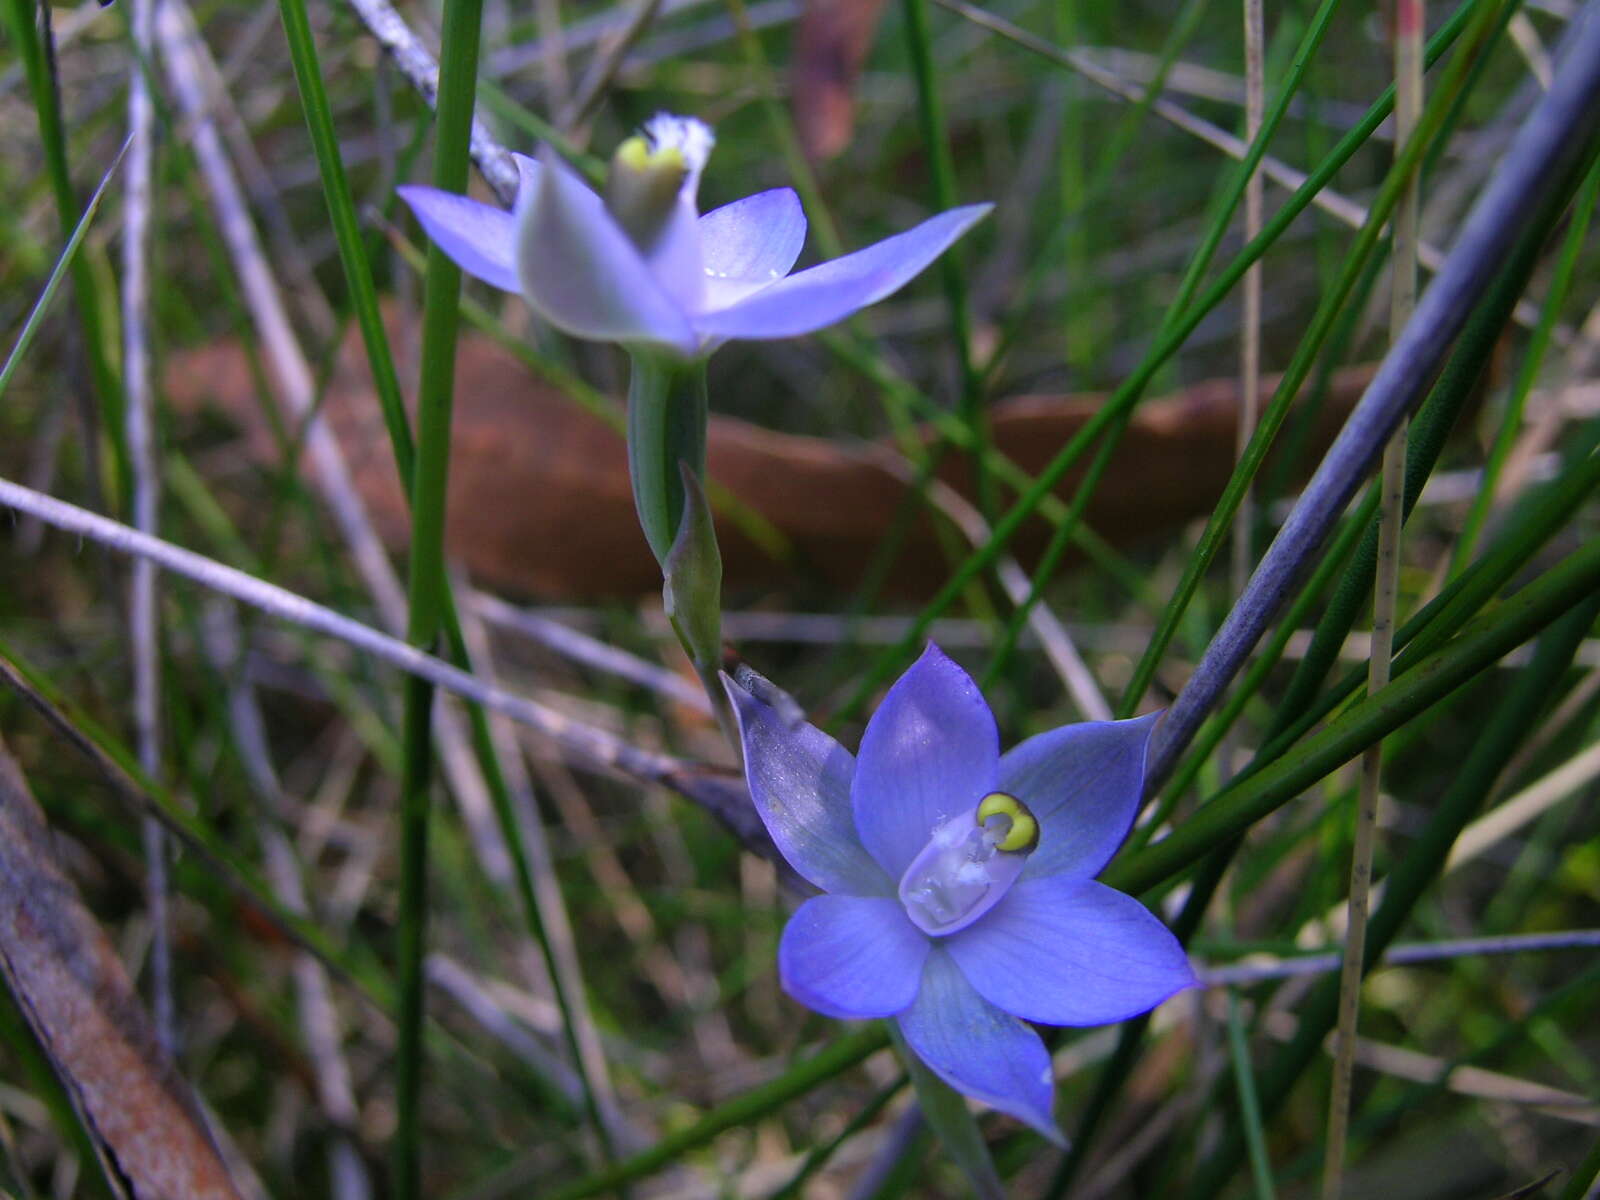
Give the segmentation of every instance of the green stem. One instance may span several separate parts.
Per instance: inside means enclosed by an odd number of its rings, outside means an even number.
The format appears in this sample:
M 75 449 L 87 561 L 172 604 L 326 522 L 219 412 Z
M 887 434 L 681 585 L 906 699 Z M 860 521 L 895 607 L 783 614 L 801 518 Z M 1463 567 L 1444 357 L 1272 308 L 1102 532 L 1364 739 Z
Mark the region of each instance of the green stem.
M 844 1036 L 777 1079 L 753 1089 L 711 1111 L 691 1125 L 668 1136 L 644 1152 L 550 1194 L 547 1200 L 578 1200 L 612 1190 L 661 1169 L 725 1131 L 756 1120 L 850 1068 L 890 1043 L 884 1024 L 876 1022 Z
M 1168 837 L 1134 855 L 1114 861 L 1102 878 L 1106 884 L 1131 893 L 1143 892 L 1169 880 L 1206 854 L 1293 798 L 1377 740 L 1439 700 L 1578 603 L 1590 597 L 1600 582 L 1600 542 L 1591 542 L 1462 631 L 1453 640 L 1379 692 L 1359 702 L 1301 746 L 1293 756 L 1281 759 L 1246 777 L 1206 803 Z
M 1484 467 L 1482 480 L 1456 544 L 1451 564 L 1452 574 L 1458 573 L 1471 559 L 1496 496 L 1502 470 L 1523 427 L 1523 416 L 1528 396 L 1537 379 L 1569 289 L 1600 190 L 1600 165 L 1594 166 L 1573 206 L 1571 222 L 1543 301 L 1540 318 L 1527 347 L 1506 411 Z
M 1056 486 L 1090 444 L 1127 410 L 1137 404 L 1155 374 L 1181 347 L 1203 318 L 1233 289 L 1250 265 L 1259 259 L 1368 138 L 1393 108 L 1393 90 L 1391 86 L 1268 222 L 1259 235 L 1246 245 L 1198 300 L 1183 312 L 1102 408 L 1076 433 L 1039 474 L 1025 483 L 1020 478 L 1018 502 L 995 523 L 988 542 L 969 556 L 917 617 L 901 640 L 880 655 L 839 709 L 836 720 L 852 719 L 871 696 L 908 658 L 932 622 L 960 595 L 969 581 L 996 557 L 1035 510 L 1050 499 Z M 1431 63 L 1458 38 L 1476 11 L 1473 0 L 1466 0 L 1429 43 L 1426 59 Z M 1060 53 L 1055 48 L 1023 40 L 1024 47 L 1050 58 Z M 941 422 L 940 431 L 959 443 L 959 435 Z
M 1532 663 L 1518 675 L 1511 690 L 1486 721 L 1448 791 L 1437 803 L 1427 825 L 1394 865 L 1385 882 L 1385 900 L 1371 921 L 1363 968 L 1369 971 L 1394 938 L 1429 883 L 1437 876 L 1462 828 L 1470 821 L 1505 766 L 1549 704 L 1600 608 L 1597 580 L 1591 579 L 1579 592 L 1568 592 L 1549 617 L 1563 617 L 1539 643 Z M 1260 1083 L 1263 1111 L 1278 1111 L 1296 1079 L 1319 1051 L 1336 1018 L 1340 982 L 1330 977 L 1298 1008 L 1299 1028 Z M 1245 1149 L 1236 1131 L 1229 1131 L 1223 1144 L 1201 1168 L 1186 1194 L 1189 1200 L 1199 1200 L 1216 1195 L 1227 1182 Z M 1579 559 L 1600 560 L 1593 549 L 1577 553 L 1505 604 L 1500 615 L 1537 590 L 1550 599 L 1564 587 L 1556 579 L 1579 565 Z M 1440 652 L 1438 659 L 1450 657 L 1453 647 Z M 1472 638 L 1469 631 L 1457 643 Z
M 432 767 L 432 686 L 413 676 L 406 685 L 401 813 L 400 892 L 398 921 L 400 1004 L 396 1067 L 395 1194 L 401 1200 L 418 1200 L 421 1194 L 420 1098 L 425 1004 L 424 960 L 427 907 L 427 849 Z M 461 271 L 441 249 L 430 247 L 426 275 L 419 392 L 417 456 L 410 490 L 414 523 L 408 589 L 408 641 L 430 650 L 439 636 L 446 607 L 443 548 Z M 434 182 L 442 191 L 465 192 L 468 180 L 469 144 L 481 23 L 481 0 L 452 0 L 444 9 Z
M 45 163 L 63 238 L 68 238 L 80 221 L 80 207 L 70 174 L 66 141 L 56 83 L 46 54 L 45 33 L 36 26 L 31 0 L 5 0 L 5 14 L 14 46 L 18 49 L 35 108 Z M 131 480 L 122 414 L 122 388 L 108 353 L 99 290 L 91 264 L 81 255 L 72 256 L 70 270 L 93 390 L 98 401 L 103 429 L 113 449 L 115 472 L 113 493 L 124 508 L 131 497 Z M 49 8 L 43 8 L 47 22 Z
M 971 318 L 965 282 L 957 251 L 950 251 L 940 256 L 939 271 L 946 298 L 961 381 L 960 417 L 972 432 L 973 444 L 970 451 L 979 511 L 990 520 L 994 510 L 993 484 L 984 454 L 989 438 L 983 403 L 983 380 L 972 359 Z M 944 111 L 935 76 L 927 0 L 902 0 L 907 41 L 917 92 L 919 118 L 924 145 L 929 155 L 935 210 L 944 211 L 957 205 L 955 175 Z
M 306 119 L 322 177 L 325 198 L 401 483 L 410 502 L 410 485 L 415 473 L 416 451 L 374 285 L 372 271 L 343 164 L 304 0 L 280 0 L 281 15 Z M 564 1039 L 583 1086 L 586 1112 L 604 1147 L 608 1143 L 587 1056 L 581 1052 L 576 1028 L 574 986 L 568 972 L 559 968 L 535 891 L 527 851 L 486 715 L 480 704 L 467 707 L 472 742 L 504 841 L 513 863 L 518 900 L 552 982 L 562 1019 Z M 473 668 L 447 576 L 439 581 L 443 624 L 452 663 L 470 672 Z
M 705 360 L 685 362 L 647 349 L 634 349 L 628 401 L 627 436 L 630 473 L 636 508 L 644 534 L 658 562 L 665 565 L 680 525 L 685 506 L 685 493 L 678 463 L 685 463 L 702 480 L 705 475 L 708 410 Z

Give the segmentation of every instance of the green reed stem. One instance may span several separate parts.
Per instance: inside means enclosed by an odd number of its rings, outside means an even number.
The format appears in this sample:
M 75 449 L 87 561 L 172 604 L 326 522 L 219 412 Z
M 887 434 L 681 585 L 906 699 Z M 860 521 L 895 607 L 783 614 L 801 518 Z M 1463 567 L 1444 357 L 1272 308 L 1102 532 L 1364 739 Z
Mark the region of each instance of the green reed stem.
M 974 551 L 919 614 L 900 641 L 882 653 L 865 673 L 838 712 L 841 720 L 857 715 L 869 697 L 909 658 L 930 625 L 961 594 L 969 581 L 1001 552 L 1025 521 L 1045 502 L 1085 449 L 1127 410 L 1136 405 L 1159 369 L 1176 353 L 1205 316 L 1228 295 L 1252 263 L 1258 260 L 1364 143 L 1393 108 L 1393 87 L 1384 93 L 1262 229 L 1261 234 L 1246 245 L 1206 291 L 1172 326 L 1101 408 L 1057 453 L 1048 466 L 1022 488 L 1018 500 L 994 526 L 988 543 Z M 1455 41 L 1472 18 L 1483 0 L 1467 0 L 1429 42 L 1428 61 L 1437 58 Z M 1027 44 L 1028 48 L 1049 58 L 1054 48 Z
M 428 910 L 427 849 L 432 776 L 432 685 L 414 676 L 406 680 L 404 717 L 398 946 L 400 1013 L 396 1054 L 396 1126 L 394 1138 L 394 1191 L 399 1200 L 419 1200 L 422 1193 L 420 1108 L 425 996 L 425 930 Z M 417 455 L 411 486 L 413 530 L 408 591 L 408 641 L 430 650 L 440 635 L 444 610 L 444 537 L 460 277 L 460 270 L 436 245 L 429 250 L 426 275 L 418 405 Z M 434 185 L 452 193 L 466 191 L 481 19 L 481 0 L 452 0 L 444 9 L 434 171 Z

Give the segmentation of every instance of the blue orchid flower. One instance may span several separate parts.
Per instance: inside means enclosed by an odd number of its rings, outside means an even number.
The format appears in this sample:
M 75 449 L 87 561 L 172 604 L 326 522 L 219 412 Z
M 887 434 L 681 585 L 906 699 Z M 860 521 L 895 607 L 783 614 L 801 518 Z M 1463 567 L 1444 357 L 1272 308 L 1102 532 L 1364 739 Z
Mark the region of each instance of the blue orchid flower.
M 1069 725 L 1035 736 L 1001 756 L 995 720 L 971 677 L 933 644 L 893 686 L 866 728 L 857 758 L 803 718 L 758 675 L 743 685 L 722 677 L 739 722 L 749 792 L 778 848 L 795 870 L 826 893 L 803 902 L 783 931 L 777 958 L 783 986 L 796 1000 L 825 1015 L 845 1019 L 895 1018 L 911 1049 L 947 1084 L 1061 1141 L 1052 1113 L 1053 1079 L 1049 1052 L 1029 1022 L 1072 1027 L 1116 1022 L 1144 1013 L 1197 981 L 1180 944 L 1139 902 L 1094 880 L 1124 840 L 1139 807 L 1154 714 L 1131 720 Z
M 512 212 L 429 187 L 409 186 L 398 189 L 430 237 L 465 271 L 503 290 L 521 293 L 536 312 L 555 327 L 580 338 L 656 348 L 683 359 L 703 358 L 725 340 L 788 338 L 824 328 L 895 292 L 922 271 L 993 206 L 985 204 L 956 208 L 851 254 L 790 275 L 804 241 L 807 226 L 797 195 L 786 187 L 757 193 L 700 216 L 695 205 L 699 178 L 714 141 L 709 127 L 696 120 L 661 113 L 616 151 L 602 198 L 546 145 L 537 160 L 515 154 L 521 182 Z

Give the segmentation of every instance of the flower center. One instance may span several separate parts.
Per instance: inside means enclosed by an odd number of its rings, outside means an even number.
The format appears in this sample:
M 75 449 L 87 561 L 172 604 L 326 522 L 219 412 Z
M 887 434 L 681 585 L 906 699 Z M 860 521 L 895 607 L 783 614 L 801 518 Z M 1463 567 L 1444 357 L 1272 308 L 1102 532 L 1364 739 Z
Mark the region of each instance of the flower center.
M 708 126 L 694 119 L 659 114 L 646 125 L 643 133 L 624 140 L 613 154 L 606 182 L 605 202 L 609 211 L 639 249 L 648 254 L 661 234 L 673 212 L 687 180 L 693 189 L 714 141 Z
M 900 882 L 898 894 L 910 919 L 924 932 L 938 937 L 962 930 L 995 905 L 1015 881 L 1039 838 L 1038 823 L 1023 803 L 1009 794 L 996 792 L 984 797 L 972 812 L 949 818 L 934 828 L 929 841 L 909 865 Z

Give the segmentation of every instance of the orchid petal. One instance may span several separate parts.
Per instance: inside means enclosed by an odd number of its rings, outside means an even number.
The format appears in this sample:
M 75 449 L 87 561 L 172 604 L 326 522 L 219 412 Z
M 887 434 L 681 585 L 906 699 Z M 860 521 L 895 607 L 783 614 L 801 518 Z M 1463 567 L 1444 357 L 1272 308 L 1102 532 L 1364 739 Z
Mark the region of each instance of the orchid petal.
M 824 895 L 805 901 L 784 928 L 778 952 L 779 972 L 784 987 L 796 1000 L 825 1015 L 845 1019 L 889 1017 L 905 1009 L 916 996 L 931 942 L 908 921 L 898 901 L 891 898 Z
M 648 264 L 596 196 L 565 163 L 546 148 L 541 155 L 537 189 L 526 204 L 518 200 L 516 254 L 521 289 L 531 306 L 550 323 L 572 335 L 595 340 L 667 344 L 685 355 L 694 355 L 698 342 L 682 309 L 662 290 Z
M 540 164 L 533 158 L 514 151 L 510 154 L 518 171 L 519 183 L 518 192 L 513 205 L 514 209 L 526 202 L 531 201 L 537 190 L 539 176 L 541 169 Z
M 512 292 L 521 291 L 515 260 L 516 228 L 512 214 L 464 196 L 421 185 L 409 185 L 397 188 L 398 193 L 408 204 L 427 234 L 463 271 L 498 288 Z
M 708 312 L 724 308 L 787 276 L 804 245 L 807 225 L 797 194 L 790 188 L 777 188 L 744 197 L 701 216 L 698 222 L 706 286 L 703 308 Z
M 1023 879 L 1058 873 L 1091 879 L 1104 868 L 1128 834 L 1142 799 L 1148 746 L 1159 712 L 1130 720 L 1073 724 L 1054 729 L 1024 741 L 1001 757 L 998 787 L 1023 801 L 1040 825 L 1039 842 L 1024 871 Z
M 1051 1058 L 1037 1032 L 987 1001 L 972 988 L 941 943 L 929 953 L 915 1002 L 897 1018 L 903 1035 L 918 1057 L 948 1085 L 1024 1122 L 1055 1143 L 1065 1142 L 1053 1119 L 1053 1074 Z
M 670 216 L 645 256 L 645 260 L 660 287 L 684 313 L 697 312 L 704 306 L 707 278 L 702 263 L 702 247 L 693 195 L 683 191 L 677 199 Z
M 995 785 L 999 765 L 998 735 L 994 719 L 974 681 L 931 642 L 919 660 L 891 687 L 863 734 L 851 792 L 856 828 L 867 851 L 897 882 L 940 823 L 959 813 L 970 812 Z
M 940 214 L 903 233 L 885 239 L 869 247 L 794 274 L 722 310 L 702 313 L 696 319 L 696 327 L 703 337 L 762 339 L 798 336 L 829 326 L 892 294 L 916 276 L 993 207 L 985 204 L 953 209 Z
M 894 885 L 865 851 L 856 833 L 850 791 L 855 765 L 852 756 L 829 736 L 804 720 L 798 712 L 787 714 L 725 675 L 722 682 L 735 711 L 741 737 L 748 788 L 754 804 L 783 857 L 805 878 L 826 891 L 857 895 L 893 896 Z
M 1093 881 L 1057 875 L 1019 881 L 983 919 L 943 942 L 970 984 L 988 1001 L 1027 1020 L 1057 1025 L 1094 1025 L 1120 1021 L 1142 1014 L 1197 981 L 1179 942 L 1159 920 L 1133 898 Z

